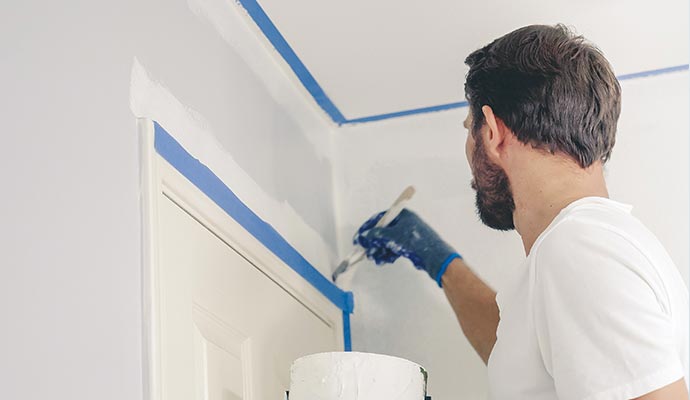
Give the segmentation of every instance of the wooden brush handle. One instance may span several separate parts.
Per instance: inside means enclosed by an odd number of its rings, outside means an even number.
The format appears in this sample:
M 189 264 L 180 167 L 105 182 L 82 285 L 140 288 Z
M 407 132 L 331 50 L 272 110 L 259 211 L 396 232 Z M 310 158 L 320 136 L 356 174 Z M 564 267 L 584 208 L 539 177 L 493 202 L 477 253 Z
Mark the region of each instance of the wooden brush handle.
M 391 223 L 400 213 L 404 209 L 406 202 L 412 198 L 415 193 L 415 188 L 412 186 L 408 186 L 399 196 L 388 210 L 384 214 L 375 226 L 378 227 L 384 227 Z

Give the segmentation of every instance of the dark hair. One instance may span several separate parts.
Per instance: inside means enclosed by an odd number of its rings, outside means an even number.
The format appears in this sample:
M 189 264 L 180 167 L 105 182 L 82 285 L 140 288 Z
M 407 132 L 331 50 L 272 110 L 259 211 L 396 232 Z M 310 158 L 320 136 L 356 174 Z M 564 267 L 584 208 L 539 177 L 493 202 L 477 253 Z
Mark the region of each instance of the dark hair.
M 600 50 L 581 36 L 577 36 L 561 24 L 555 26 L 535 25 L 523 27 L 495 40 L 488 45 L 470 54 L 464 61 L 470 68 L 466 77 L 465 92 L 473 118 L 472 135 L 476 134 L 485 122 L 481 107 L 487 104 L 521 142 L 553 153 L 562 152 L 570 156 L 584 169 L 599 160 L 605 163 L 610 157 L 615 141 L 616 126 L 620 111 L 620 87 L 610 65 Z

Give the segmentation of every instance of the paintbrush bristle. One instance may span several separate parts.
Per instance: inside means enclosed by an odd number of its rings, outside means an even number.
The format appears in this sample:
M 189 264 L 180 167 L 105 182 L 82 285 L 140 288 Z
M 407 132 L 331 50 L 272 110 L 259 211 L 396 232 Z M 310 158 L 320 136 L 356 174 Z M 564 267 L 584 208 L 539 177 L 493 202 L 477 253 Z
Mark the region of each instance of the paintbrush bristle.
M 348 268 L 349 264 L 349 259 L 344 259 L 338 266 L 335 270 L 332 275 L 332 279 L 334 283 L 335 282 L 338 276 L 344 272 Z

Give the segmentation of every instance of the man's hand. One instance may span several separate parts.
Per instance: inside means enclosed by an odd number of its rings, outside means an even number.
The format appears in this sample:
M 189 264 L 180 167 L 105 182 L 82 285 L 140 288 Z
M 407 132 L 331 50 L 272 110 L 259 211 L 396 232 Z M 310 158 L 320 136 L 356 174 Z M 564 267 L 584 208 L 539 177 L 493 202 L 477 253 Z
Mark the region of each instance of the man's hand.
M 354 244 L 359 245 L 366 249 L 367 258 L 374 260 L 377 265 L 394 262 L 401 256 L 410 260 L 416 268 L 424 270 L 441 286 L 441 279 L 451 261 L 461 257 L 455 250 L 441 239 L 438 234 L 414 213 L 404 208 L 399 216 L 386 227 L 375 227 L 376 223 L 380 220 L 384 213 L 380 213 L 372 217 L 361 226 L 353 239 Z
M 410 259 L 417 268 L 425 270 L 443 289 L 456 315 L 464 333 L 481 358 L 486 363 L 496 341 L 496 332 L 499 319 L 498 308 L 495 299 L 496 293 L 474 274 L 455 250 L 441 239 L 438 234 L 414 213 L 406 209 L 386 227 L 378 228 L 374 227 L 384 213 L 377 214 L 361 226 L 354 238 L 354 243 L 366 248 L 368 258 L 373 259 L 377 264 L 392 263 L 401 256 Z

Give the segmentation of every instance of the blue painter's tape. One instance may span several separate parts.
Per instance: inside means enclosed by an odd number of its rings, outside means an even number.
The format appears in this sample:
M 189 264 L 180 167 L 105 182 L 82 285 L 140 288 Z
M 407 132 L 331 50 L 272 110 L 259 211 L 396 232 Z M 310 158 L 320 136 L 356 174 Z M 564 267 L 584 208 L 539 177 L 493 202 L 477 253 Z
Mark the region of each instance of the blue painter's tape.
M 246 11 L 266 37 L 290 67 L 303 85 L 312 96 L 316 102 L 331 118 L 337 125 L 364 123 L 412 115 L 465 107 L 469 104 L 465 101 L 376 115 L 351 119 L 346 119 L 333 102 L 329 98 L 313 76 L 288 43 L 256 0 L 236 0 Z M 619 81 L 688 70 L 688 64 L 634 73 L 618 76 Z
M 344 347 L 344 351 L 348 352 L 352 350 L 351 338 L 350 319 L 350 314 L 344 311 L 343 312 L 343 327 Z
M 466 107 L 469 104 L 465 101 L 446 104 L 435 106 L 414 109 L 402 111 L 359 118 L 347 120 L 342 124 L 351 124 L 369 122 L 417 114 L 441 111 L 450 109 Z
M 665 68 L 657 69 L 627 74 L 621 75 L 617 77 L 619 81 L 651 76 L 683 71 L 687 71 L 689 67 L 688 63 L 683 65 L 681 65 Z
M 154 146 L 157 152 L 200 190 L 272 252 L 319 291 L 346 314 L 351 313 L 354 309 L 354 301 L 352 293 L 341 290 L 319 272 L 270 225 L 261 219 L 250 209 L 207 167 L 189 153 L 169 134 L 158 123 L 154 122 L 155 130 Z
M 247 12 L 274 47 L 287 63 L 307 90 L 313 97 L 317 103 L 332 119 L 335 123 L 342 124 L 346 119 L 321 87 L 307 68 L 302 62 L 270 19 L 256 0 L 236 0 Z
M 340 124 L 352 124 L 370 122 L 400 117 L 417 114 L 427 113 L 465 107 L 469 105 L 467 101 L 458 102 L 434 106 L 414 109 L 390 113 L 352 119 L 349 119 Z M 690 68 L 688 64 L 676 66 L 627 74 L 618 76 L 619 81 L 678 72 L 682 71 L 686 71 Z

